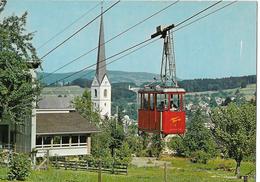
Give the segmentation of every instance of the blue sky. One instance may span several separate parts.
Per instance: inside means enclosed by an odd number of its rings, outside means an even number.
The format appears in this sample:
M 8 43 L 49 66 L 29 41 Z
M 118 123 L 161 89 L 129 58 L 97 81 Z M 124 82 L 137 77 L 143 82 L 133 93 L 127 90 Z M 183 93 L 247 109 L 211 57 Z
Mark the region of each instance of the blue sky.
M 205 78 L 212 78 L 256 74 L 256 2 L 251 2 L 237 2 L 217 12 L 174 33 L 174 41 L 177 72 L 177 76 L 182 79 Z M 4 13 L 4 17 L 13 14 L 19 15 L 28 10 L 27 32 L 32 32 L 36 31 L 33 43 L 36 48 L 43 44 L 47 40 L 72 22 L 93 7 L 97 5 L 99 1 L 73 0 L 8 0 Z M 161 25 L 176 24 L 214 3 L 214 2 L 199 1 L 195 2 L 181 1 L 118 38 L 106 44 L 106 56 L 108 57 L 144 40 L 150 37 L 155 31 L 156 26 Z M 104 15 L 105 35 L 105 39 L 107 40 L 149 16 L 173 2 L 174 1 L 122 1 Z M 98 40 L 99 20 L 97 20 L 59 48 L 45 58 L 42 67 L 45 72 L 51 72 L 80 55 L 97 46 Z M 119 70 L 135 72 L 146 72 L 159 73 L 161 60 L 163 40 L 154 43 L 108 66 L 108 70 Z M 83 18 L 52 41 L 37 51 L 40 57 L 81 27 L 95 17 L 100 13 L 100 7 L 97 7 Z M 96 62 L 97 51 L 94 51 L 73 64 L 59 71 L 60 72 L 70 72 L 79 70 Z M 104 1 L 104 10 L 116 1 Z M 229 2 L 223 1 L 216 8 L 223 6 Z M 213 9 L 206 12 L 211 12 Z

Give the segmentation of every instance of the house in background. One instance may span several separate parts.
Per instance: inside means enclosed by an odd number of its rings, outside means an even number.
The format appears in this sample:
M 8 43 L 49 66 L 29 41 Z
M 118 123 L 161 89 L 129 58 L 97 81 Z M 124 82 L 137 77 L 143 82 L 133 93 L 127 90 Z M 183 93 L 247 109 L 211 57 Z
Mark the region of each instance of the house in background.
M 36 152 L 36 157 L 42 157 L 48 153 L 49 156 L 60 156 L 83 155 L 89 155 L 91 152 L 91 134 L 99 132 L 95 125 L 89 122 L 73 109 L 37 109 L 36 114 L 37 121 L 36 126 L 36 146 L 35 150 Z
M 91 152 L 91 134 L 95 133 L 99 131 L 96 126 L 88 121 L 79 114 L 75 109 L 73 105 L 73 101 L 76 95 L 71 95 L 67 94 L 67 90 L 71 87 L 65 87 L 68 89 L 59 92 L 57 95 L 53 94 L 47 95 L 42 95 L 40 100 L 37 104 L 36 115 L 37 120 L 36 125 L 36 146 L 35 144 L 36 157 L 42 157 L 48 153 L 49 156 L 60 156 L 83 155 L 89 155 Z M 44 89 L 42 93 L 47 93 Z M 75 89 L 74 86 L 71 86 L 72 89 Z

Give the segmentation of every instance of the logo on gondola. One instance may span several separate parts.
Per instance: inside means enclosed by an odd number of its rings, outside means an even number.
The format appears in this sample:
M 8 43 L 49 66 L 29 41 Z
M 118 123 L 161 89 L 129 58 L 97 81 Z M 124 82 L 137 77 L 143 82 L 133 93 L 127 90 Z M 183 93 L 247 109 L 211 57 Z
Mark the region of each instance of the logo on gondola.
M 171 122 L 174 124 L 176 124 L 176 123 L 181 121 L 181 118 L 178 116 L 171 118 Z

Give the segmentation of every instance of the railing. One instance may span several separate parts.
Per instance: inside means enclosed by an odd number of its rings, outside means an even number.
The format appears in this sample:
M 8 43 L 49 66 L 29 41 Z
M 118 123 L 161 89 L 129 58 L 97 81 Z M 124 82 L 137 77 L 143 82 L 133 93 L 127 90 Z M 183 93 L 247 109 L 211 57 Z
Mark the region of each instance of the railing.
M 64 168 L 65 170 L 69 169 L 74 170 L 82 170 L 93 171 L 97 171 L 101 170 L 103 172 L 108 172 L 114 174 L 127 174 L 128 172 L 128 164 L 122 163 L 113 162 L 113 163 L 98 162 L 90 161 L 52 161 L 52 166 L 56 168 Z
M 10 150 L 14 149 L 14 145 L 12 144 L 1 144 L 0 146 L 0 150 L 4 150 L 5 149 Z
M 87 143 L 68 143 L 66 144 L 50 144 L 36 145 L 36 148 L 58 148 L 71 147 L 86 146 L 87 146 Z

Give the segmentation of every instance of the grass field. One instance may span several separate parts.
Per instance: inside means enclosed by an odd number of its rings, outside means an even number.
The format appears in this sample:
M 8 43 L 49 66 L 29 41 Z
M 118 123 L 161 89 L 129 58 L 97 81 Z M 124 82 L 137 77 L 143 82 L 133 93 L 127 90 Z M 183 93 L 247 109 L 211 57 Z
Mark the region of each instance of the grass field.
M 255 92 L 256 92 L 256 84 L 250 84 L 245 88 L 239 88 L 231 89 L 221 90 L 224 92 L 228 93 L 235 94 L 235 93 L 237 90 L 238 89 L 240 93 L 244 95 L 247 100 L 249 100 L 253 97 Z M 211 95 L 212 94 L 220 92 L 218 91 L 207 91 L 203 92 L 190 92 L 186 94 L 189 95 L 202 95 L 207 94 Z
M 165 158 L 164 161 L 170 162 L 167 167 L 167 181 L 172 182 L 172 181 L 181 182 L 223 182 L 230 181 L 235 182 L 242 181 L 244 180 L 235 178 L 233 169 L 235 168 L 235 162 L 232 160 L 225 160 L 217 159 L 209 161 L 209 163 L 205 165 L 203 164 L 195 164 L 191 163 L 188 159 L 180 158 Z M 93 172 L 79 171 L 66 170 L 60 169 L 50 169 L 45 171 L 33 171 L 30 177 L 27 181 L 34 182 L 93 182 L 97 181 L 98 177 L 97 173 Z M 147 167 L 140 167 L 130 166 L 129 168 L 128 175 L 114 175 L 106 173 L 102 173 L 102 181 L 105 182 L 164 182 L 164 170 L 163 166 Z M 241 174 L 244 175 L 255 169 L 255 164 L 248 162 L 243 162 L 241 168 Z M 6 181 L 7 168 L 0 168 L 0 180 Z M 216 168 L 222 168 L 226 166 L 226 170 Z M 255 181 L 252 177 L 248 181 Z
M 41 95 L 75 95 L 79 96 L 77 95 L 82 95 L 85 90 L 85 89 L 78 86 L 64 86 L 62 87 L 47 87 L 43 88 L 42 92 L 41 90 Z

